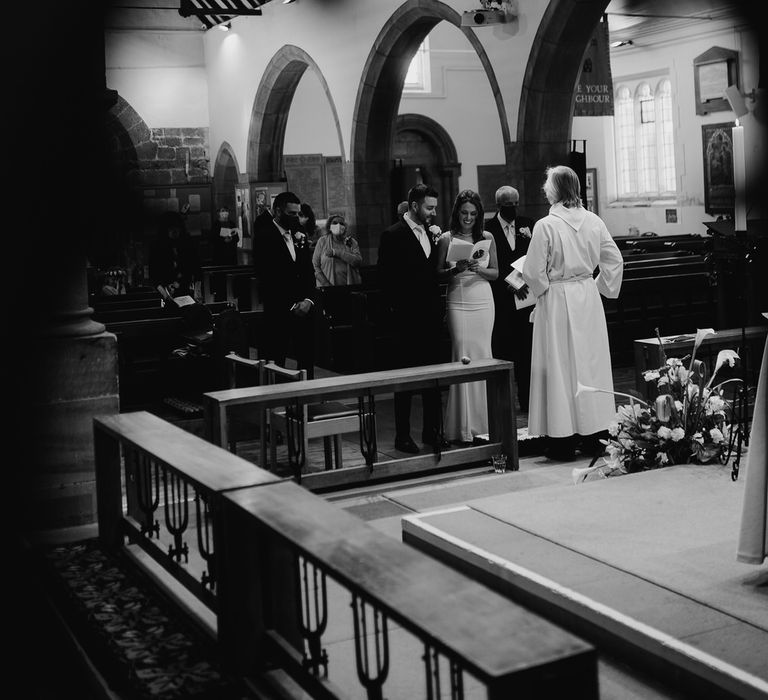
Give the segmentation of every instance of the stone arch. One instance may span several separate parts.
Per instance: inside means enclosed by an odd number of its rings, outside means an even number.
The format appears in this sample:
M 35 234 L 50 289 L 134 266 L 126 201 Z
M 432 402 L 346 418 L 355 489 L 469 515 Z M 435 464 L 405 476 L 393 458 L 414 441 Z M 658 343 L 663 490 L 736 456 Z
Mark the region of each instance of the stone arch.
M 438 157 L 439 170 L 436 174 L 440 180 L 436 184 L 442 200 L 439 204 L 440 215 L 438 221 L 448 222 L 452 204 L 458 191 L 458 178 L 461 171 L 461 167 L 453 140 L 443 126 L 434 120 L 424 115 L 416 114 L 402 114 L 397 117 L 394 131 L 395 139 L 400 132 L 407 131 L 415 131 L 422 135 L 426 141 L 431 143 Z
M 234 151 L 229 143 L 225 141 L 221 145 L 214 161 L 213 172 L 213 207 L 214 211 L 222 206 L 228 207 L 233 214 L 236 209 L 236 205 L 234 188 L 238 184 L 240 172 Z
M 609 0 L 551 0 L 538 27 L 524 75 L 519 111 L 517 141 L 507 159 L 508 176 L 516 182 L 527 212 L 534 216 L 545 215 L 549 206 L 540 192 L 546 166 L 560 163 L 567 164 L 576 86 L 583 56 L 597 24 L 607 7 Z
M 395 205 L 391 200 L 389 184 L 390 152 L 401 94 L 410 60 L 424 39 L 438 22 L 445 21 L 457 27 L 465 36 L 476 52 L 488 78 L 497 107 L 505 151 L 509 151 L 510 137 L 507 115 L 495 73 L 484 49 L 472 30 L 461 26 L 461 14 L 437 0 L 407 0 L 389 19 L 376 39 L 366 62 L 354 110 L 351 152 L 354 189 L 354 216 L 359 239 L 369 258 L 375 243 L 370 236 L 372 232 L 381 230 L 390 224 Z
M 329 102 L 338 137 L 342 162 L 346 160 L 344 144 L 337 110 L 325 78 L 314 60 L 301 48 L 287 44 L 279 50 L 266 67 L 256 93 L 249 126 L 247 161 L 248 174 L 252 180 L 265 181 L 277 181 L 283 178 L 282 157 L 286 126 L 291 103 L 298 84 L 307 69 L 314 71 Z
M 115 214 L 100 238 L 101 255 L 106 257 L 113 264 L 129 267 L 133 265 L 143 267 L 144 257 L 140 242 L 144 223 L 142 212 L 142 199 L 137 187 L 142 184 L 141 161 L 151 152 L 153 158 L 158 146 L 151 140 L 151 131 L 142 118 L 122 96 L 117 95 L 115 102 L 106 113 L 105 135 L 107 140 L 105 150 L 108 166 L 105 175 L 109 184 L 105 189 L 108 195 L 107 209 Z

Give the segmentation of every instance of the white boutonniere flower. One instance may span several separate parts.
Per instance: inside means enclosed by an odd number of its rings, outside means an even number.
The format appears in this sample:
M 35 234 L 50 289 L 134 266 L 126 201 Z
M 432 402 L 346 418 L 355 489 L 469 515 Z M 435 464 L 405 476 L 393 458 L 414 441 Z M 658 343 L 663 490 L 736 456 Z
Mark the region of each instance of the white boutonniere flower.
M 529 227 L 522 227 L 518 229 L 519 236 L 520 235 L 525 238 L 531 238 L 532 235 Z
M 307 240 L 307 236 L 302 232 L 293 232 L 293 236 L 294 244 L 297 248 L 303 248 L 306 244 Z
M 429 228 L 429 232 L 431 236 L 433 244 L 436 244 L 438 240 L 442 234 L 442 232 L 439 226 L 433 224 Z

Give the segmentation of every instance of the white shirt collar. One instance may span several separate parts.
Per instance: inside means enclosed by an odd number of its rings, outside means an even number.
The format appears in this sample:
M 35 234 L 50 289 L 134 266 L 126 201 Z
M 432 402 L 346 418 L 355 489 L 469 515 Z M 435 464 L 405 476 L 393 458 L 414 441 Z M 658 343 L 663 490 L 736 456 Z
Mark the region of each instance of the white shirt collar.
M 403 214 L 403 218 L 411 229 L 418 233 L 421 232 L 425 232 L 425 228 L 424 226 L 413 221 L 410 217 L 407 212 Z
M 514 228 L 514 222 L 507 222 L 498 212 L 497 217 L 497 218 L 501 225 L 504 230 L 508 227 Z

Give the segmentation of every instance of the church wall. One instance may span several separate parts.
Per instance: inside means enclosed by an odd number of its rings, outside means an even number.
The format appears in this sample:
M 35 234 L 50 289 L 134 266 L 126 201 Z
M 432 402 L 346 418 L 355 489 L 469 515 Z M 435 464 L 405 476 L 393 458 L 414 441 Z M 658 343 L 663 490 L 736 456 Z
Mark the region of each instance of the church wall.
M 106 82 L 108 88 L 117 90 L 120 96 L 129 103 L 149 126 L 162 128 L 207 127 L 209 123 L 207 77 L 204 65 L 203 44 L 203 32 L 170 32 L 145 30 L 140 32 L 122 31 L 109 31 L 105 33 Z
M 225 140 L 232 144 L 239 162 L 247 162 L 247 134 L 252 106 L 260 78 L 269 61 L 284 44 L 298 45 L 311 56 L 322 73 L 339 116 L 345 158 L 349 160 L 355 104 L 365 63 L 380 31 L 402 2 L 397 1 L 324 3 L 306 0 L 302 4 L 300 21 L 292 21 L 289 7 L 267 5 L 261 18 L 237 18 L 230 33 L 208 32 L 205 38 L 205 53 L 209 79 L 212 149 Z M 426 98 L 406 98 L 399 112 L 414 112 L 436 118 L 456 141 L 463 166 L 461 186 L 476 186 L 476 164 L 504 163 L 504 154 L 498 115 L 485 74 L 472 69 L 461 75 L 467 68 L 467 56 L 450 54 L 434 57 L 438 86 L 445 76 L 445 96 Z M 476 34 L 489 52 L 506 108 L 509 128 L 514 135 L 523 75 L 534 35 L 544 9 L 541 3 L 520 2 L 521 22 L 478 30 Z M 470 58 L 479 66 L 473 48 L 456 27 L 439 26 L 433 32 L 436 37 L 451 33 L 461 52 L 471 52 Z M 463 93 L 468 109 L 441 104 L 453 95 L 454 86 Z M 459 13 L 471 8 L 465 0 L 444 3 Z M 294 152 L 287 133 L 285 153 Z M 295 103 L 290 116 L 297 128 L 301 121 L 293 114 Z M 312 124 L 312 113 L 306 116 Z M 411 107 L 418 99 L 420 106 Z
M 402 2 L 395 0 L 368 2 L 303 0 L 300 8 L 274 3 L 265 6 L 263 17 L 234 19 L 232 32 L 107 32 L 107 86 L 118 91 L 152 129 L 184 128 L 203 129 L 210 124 L 207 157 L 224 142 L 230 143 L 242 170 L 248 166 L 248 140 L 254 98 L 265 67 L 284 44 L 298 45 L 318 64 L 339 119 L 342 143 L 332 116 L 330 101 L 310 68 L 301 79 L 288 119 L 283 153 L 319 153 L 351 159 L 352 120 L 363 67 L 378 33 Z M 713 31 L 692 37 L 673 36 L 611 52 L 614 79 L 656 69 L 668 69 L 674 85 L 679 193 L 678 202 L 629 207 L 615 204 L 615 176 L 612 127 L 610 118 L 584 117 L 573 120 L 572 138 L 587 140 L 587 167 L 598 168 L 599 212 L 615 235 L 628 235 L 630 227 L 665 235 L 704 232 L 703 222 L 713 218 L 704 212 L 701 125 L 733 120 L 731 111 L 697 116 L 694 107 L 693 58 L 714 45 L 739 50 L 742 93 L 757 86 L 757 50 L 754 37 L 741 32 L 743 28 Z M 431 32 L 432 90 L 428 95 L 404 95 L 398 112 L 425 115 L 441 123 L 455 143 L 462 168 L 458 187 L 478 188 L 477 165 L 503 164 L 505 157 L 501 127 L 488 81 L 470 44 L 455 27 L 440 22 Z M 511 140 L 515 142 L 522 78 L 545 3 L 519 2 L 519 19 L 510 25 L 475 30 L 475 34 L 486 49 L 499 81 Z M 752 113 L 745 118 L 748 182 L 756 182 L 765 150 Z M 459 13 L 469 7 L 465 0 L 444 3 Z M 665 223 L 665 210 L 676 209 L 678 223 Z M 759 216 L 759 201 L 753 197 L 750 219 Z M 747 99 L 751 111 L 756 104 Z
M 586 139 L 587 167 L 598 168 L 599 213 L 614 236 L 628 236 L 630 227 L 636 227 L 639 232 L 653 231 L 660 235 L 674 235 L 707 232 L 703 222 L 715 219 L 704 210 L 704 165 L 702 153 L 702 124 L 733 122 L 735 115 L 731 110 L 714 112 L 704 115 L 696 115 L 693 59 L 714 46 L 740 51 L 740 81 L 742 94 L 758 86 L 758 51 L 754 36 L 732 27 L 720 31 L 700 33 L 693 36 L 661 36 L 646 45 L 639 39 L 637 45 L 613 50 L 611 56 L 612 75 L 614 82 L 642 74 L 654 75 L 666 70 L 673 85 L 673 108 L 676 121 L 676 161 L 679 192 L 676 202 L 665 201 L 661 203 L 646 202 L 636 205 L 616 203 L 614 136 L 611 117 L 579 117 L 573 119 L 573 139 Z M 764 159 L 762 129 L 754 115 L 755 103 L 748 99 L 747 105 L 751 112 L 740 121 L 745 127 L 747 182 L 758 182 Z M 758 218 L 760 206 L 758 197 L 753 195 L 748 219 Z M 678 223 L 666 223 L 666 209 L 676 209 Z

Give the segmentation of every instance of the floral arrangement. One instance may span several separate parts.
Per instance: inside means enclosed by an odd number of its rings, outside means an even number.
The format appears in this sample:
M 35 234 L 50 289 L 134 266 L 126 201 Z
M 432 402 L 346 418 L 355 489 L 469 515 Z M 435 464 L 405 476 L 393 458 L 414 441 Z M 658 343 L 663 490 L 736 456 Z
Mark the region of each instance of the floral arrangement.
M 442 234 L 440 227 L 434 224 L 429 226 L 429 232 L 431 236 L 432 242 L 436 245 L 438 241 Z
M 302 249 L 308 245 L 308 239 L 305 233 L 298 231 L 292 233 L 294 245 L 297 249 Z
M 715 380 L 723 366 L 734 366 L 739 357 L 732 349 L 719 351 L 712 376 L 707 378 L 708 371 L 704 362 L 695 359 L 698 348 L 705 337 L 715 334 L 714 329 L 698 329 L 692 354 L 682 358 L 666 358 L 660 338 L 659 343 L 664 361 L 661 367 L 644 372 L 645 382 L 655 382 L 659 394 L 651 404 L 628 394 L 608 392 L 629 398 L 629 403 L 618 407 L 615 419 L 608 427 L 609 439 L 600 441 L 606 446 L 602 464 L 593 464 L 585 469 L 575 469 L 573 475 L 575 483 L 583 482 L 596 470 L 602 478 L 684 463 L 704 463 L 727 460 L 733 420 L 733 406 L 723 397 L 725 385 L 742 380 L 733 378 L 715 384 Z M 603 391 L 598 389 L 581 385 L 578 391 Z

